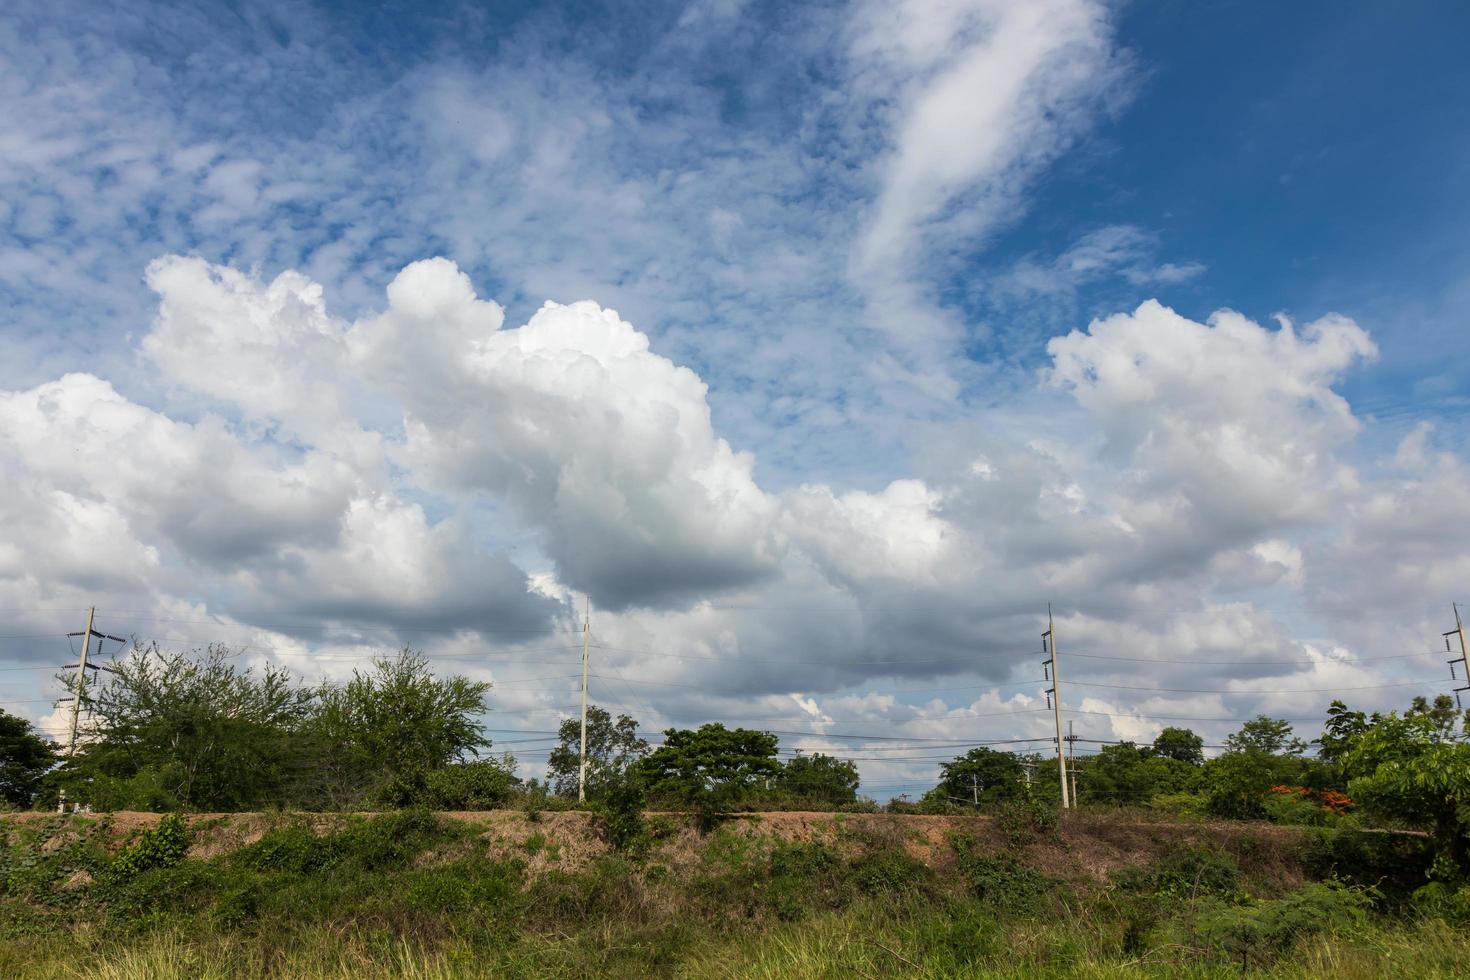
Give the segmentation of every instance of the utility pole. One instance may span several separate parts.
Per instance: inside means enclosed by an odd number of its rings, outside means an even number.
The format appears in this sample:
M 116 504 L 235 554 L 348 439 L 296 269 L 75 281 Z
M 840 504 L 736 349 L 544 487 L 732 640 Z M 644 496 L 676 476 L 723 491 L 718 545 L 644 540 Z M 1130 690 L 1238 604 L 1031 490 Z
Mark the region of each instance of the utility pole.
M 1455 664 L 1465 665 L 1467 674 L 1466 685 L 1453 689 L 1457 707 L 1464 708 L 1460 698 L 1461 692 L 1470 691 L 1470 662 L 1467 662 L 1467 653 L 1470 649 L 1466 644 L 1465 630 L 1458 609 L 1457 603 L 1451 603 L 1455 618 L 1456 628 L 1443 634 L 1447 652 L 1454 652 L 1450 644 L 1449 637 L 1453 635 L 1458 637 L 1459 645 L 1459 657 L 1448 662 L 1453 680 L 1458 680 L 1455 671 Z
M 976 773 L 971 773 L 972 791 L 972 805 L 978 810 L 978 779 Z
M 88 659 L 95 615 L 95 607 L 89 607 L 82 651 L 78 664 L 72 700 L 72 708 L 70 716 L 68 747 L 68 757 L 74 756 L 77 739 L 80 707 L 85 689 L 85 672 L 88 666 Z
M 579 802 L 586 802 L 587 750 L 587 689 L 590 643 L 590 595 L 585 597 L 584 618 L 584 637 L 582 665 L 580 762 L 578 792 Z
M 1049 667 L 1050 677 L 1053 687 L 1047 692 L 1054 709 L 1062 810 L 1071 809 L 1065 749 L 1062 732 L 1062 718 L 1061 691 L 1059 679 L 1057 653 L 1051 605 L 1048 603 L 1048 629 L 1043 635 L 1043 648 L 1049 655 Z
M 1066 741 L 1068 745 L 1068 769 L 1070 781 L 1070 798 L 1074 803 L 1077 799 L 1077 772 L 1075 760 L 1075 746 L 1078 738 L 1073 731 L 1073 721 L 1068 718 Z

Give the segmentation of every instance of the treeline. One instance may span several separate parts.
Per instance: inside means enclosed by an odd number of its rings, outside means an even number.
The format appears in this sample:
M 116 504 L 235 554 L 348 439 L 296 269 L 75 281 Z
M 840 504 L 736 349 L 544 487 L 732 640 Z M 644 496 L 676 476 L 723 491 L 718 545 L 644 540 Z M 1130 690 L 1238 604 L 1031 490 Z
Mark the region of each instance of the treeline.
M 512 754 L 495 755 L 483 723 L 490 684 L 434 675 L 424 657 L 408 649 L 377 660 L 344 683 L 302 685 L 277 667 L 245 668 L 221 646 L 186 655 L 149 647 L 111 664 L 87 693 L 88 723 L 76 755 L 64 758 L 22 720 L 0 713 L 0 795 L 13 806 L 51 808 L 64 800 L 103 810 L 348 810 L 423 806 L 442 810 L 566 806 L 576 802 L 582 762 L 579 720 L 563 721 L 543 780 L 520 780 Z M 1470 715 L 1443 696 L 1431 702 L 1419 697 L 1404 714 L 1368 715 L 1333 701 L 1314 755 L 1285 721 L 1260 716 L 1227 738 L 1224 753 L 1206 760 L 1202 738 L 1186 728 L 1167 728 L 1150 744 L 1117 743 L 1077 760 L 1074 776 L 1078 804 L 1144 806 L 1174 814 L 1350 826 L 1358 822 L 1430 830 L 1441 844 L 1447 867 L 1470 867 Z M 782 760 L 774 733 L 717 725 L 667 730 L 656 747 L 640 734 L 637 721 L 591 705 L 588 712 L 586 789 L 589 803 L 630 822 L 645 807 L 692 809 L 705 814 L 760 808 L 877 808 L 859 797 L 859 775 L 853 763 L 817 753 Z M 941 781 L 918 801 L 896 800 L 889 809 L 949 814 L 1019 801 L 1056 803 L 1060 794 L 1056 759 L 978 747 L 941 766 Z
M 495 754 L 484 724 L 491 685 L 457 676 L 436 678 L 424 656 L 408 649 L 378 659 L 344 683 L 302 684 L 281 668 L 241 666 L 232 651 L 219 645 L 191 653 L 169 653 L 152 646 L 110 663 L 86 692 L 86 719 L 76 753 L 68 756 L 18 718 L 0 712 L 0 798 L 13 807 L 51 809 L 63 803 L 103 810 L 224 812 L 272 809 L 353 810 L 419 806 L 448 810 L 561 805 L 577 799 L 580 765 L 580 723 L 564 721 L 544 781 L 519 779 L 513 754 Z M 715 724 L 688 731 L 669 730 L 656 750 L 639 734 L 637 721 L 591 705 L 588 712 L 587 789 L 592 802 L 618 801 L 625 808 L 649 801 L 674 806 L 839 806 L 857 801 L 858 774 L 855 765 L 817 754 L 780 763 L 775 735 Z

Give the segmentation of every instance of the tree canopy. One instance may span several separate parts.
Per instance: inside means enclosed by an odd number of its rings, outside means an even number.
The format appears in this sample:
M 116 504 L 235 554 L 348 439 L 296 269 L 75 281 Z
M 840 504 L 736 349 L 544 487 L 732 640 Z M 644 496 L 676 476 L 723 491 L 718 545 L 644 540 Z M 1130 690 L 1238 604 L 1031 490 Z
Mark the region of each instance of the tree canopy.
M 730 797 L 779 777 L 783 769 L 777 759 L 777 737 L 771 733 L 740 728 L 730 729 L 719 723 L 708 723 L 695 730 L 666 729 L 664 743 L 649 755 L 636 763 L 634 769 L 643 780 L 651 796 L 685 800 L 697 800 L 710 795 Z
M 45 775 L 56 763 L 56 746 L 35 732 L 29 722 L 0 708 L 0 800 L 16 808 L 25 808 L 31 805 Z
M 638 722 L 624 713 L 614 721 L 608 711 L 595 705 L 589 705 L 587 711 L 587 791 L 589 798 L 600 798 L 610 785 L 622 779 L 632 765 L 648 753 L 649 743 L 637 734 Z M 581 762 L 581 723 L 579 718 L 568 718 L 559 725 L 558 745 L 552 750 L 548 759 L 547 778 L 555 793 L 564 796 L 575 796 L 578 790 Z

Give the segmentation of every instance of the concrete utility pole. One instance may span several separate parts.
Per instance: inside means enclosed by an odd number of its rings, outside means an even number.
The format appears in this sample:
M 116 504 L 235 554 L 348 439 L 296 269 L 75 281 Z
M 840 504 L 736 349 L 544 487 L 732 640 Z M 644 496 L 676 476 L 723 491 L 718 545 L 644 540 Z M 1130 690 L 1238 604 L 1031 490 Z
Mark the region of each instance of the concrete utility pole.
M 1048 629 L 1043 637 L 1046 651 L 1050 656 L 1050 671 L 1053 687 L 1051 691 L 1055 718 L 1057 753 L 1061 791 L 1061 805 L 1063 810 L 1071 808 L 1071 803 L 1062 727 L 1061 689 L 1059 680 L 1057 650 L 1051 607 L 1048 603 Z
M 587 687 L 590 645 L 590 596 L 585 597 L 584 621 L 584 639 L 582 663 L 580 763 L 578 792 L 579 802 L 586 802 L 587 750 Z
M 78 665 L 72 700 L 72 708 L 70 718 L 68 746 L 68 758 L 74 755 L 77 742 L 80 706 L 85 690 L 85 673 L 87 668 L 95 614 L 95 607 L 89 607 L 83 646 Z

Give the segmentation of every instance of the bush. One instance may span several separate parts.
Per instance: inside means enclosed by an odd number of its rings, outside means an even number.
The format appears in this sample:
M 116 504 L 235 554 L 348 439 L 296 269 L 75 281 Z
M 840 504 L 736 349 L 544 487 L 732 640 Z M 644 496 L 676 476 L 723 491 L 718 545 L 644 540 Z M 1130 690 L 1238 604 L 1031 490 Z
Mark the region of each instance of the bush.
M 1241 873 L 1234 860 L 1229 855 L 1201 846 L 1181 849 L 1167 853 L 1149 868 L 1127 867 L 1114 873 L 1113 882 L 1119 888 L 1166 898 L 1189 899 L 1200 897 L 1233 898 L 1240 894 Z
M 1329 881 L 1310 884 L 1277 900 L 1251 901 L 1229 904 L 1215 899 L 1187 924 L 1188 931 L 1203 938 L 1209 947 L 1240 963 L 1243 971 L 1254 965 L 1264 965 L 1304 937 L 1316 934 L 1341 932 L 1360 927 L 1366 922 L 1366 911 L 1372 898 L 1362 891 Z
M 1012 847 L 1019 847 L 1043 837 L 1054 835 L 1059 825 L 1059 813 L 1055 805 L 1046 803 L 1035 798 L 1026 798 L 1003 802 L 996 810 L 997 823 Z
M 1156 811 L 1182 817 L 1204 816 L 1207 812 L 1206 800 L 1200 794 L 1185 792 L 1156 795 L 1150 802 L 1150 808 Z
M 169 814 L 162 818 L 154 829 L 146 831 L 132 844 L 123 850 L 115 857 L 109 870 L 109 876 L 114 879 L 127 879 L 149 869 L 173 867 L 182 860 L 189 847 L 191 836 L 179 814 Z
M 1038 909 L 1045 894 L 1058 885 L 1040 873 L 1023 865 L 1015 856 L 989 857 L 980 853 L 973 837 L 966 834 L 951 837 L 951 845 L 957 856 L 957 863 L 971 893 L 987 905 L 1001 912 L 1015 914 L 1033 912 Z
M 611 775 L 605 780 L 600 807 L 603 817 L 604 834 L 609 843 L 618 851 L 639 852 L 646 849 L 648 841 L 644 829 L 643 807 L 645 802 L 644 784 L 634 772 L 624 772 Z
M 1413 892 L 1425 883 L 1435 852 L 1432 838 L 1405 834 L 1371 833 L 1342 829 L 1317 831 L 1306 846 L 1302 861 L 1310 873 L 1320 878 L 1334 878 L 1350 884 L 1373 888 L 1392 902 L 1407 901 Z
M 870 852 L 851 861 L 849 865 L 851 880 L 861 893 L 868 896 L 885 894 L 890 895 L 912 893 L 925 891 L 933 878 L 933 872 L 925 863 L 909 854 L 900 845 Z
M 512 770 L 495 761 L 481 761 L 455 764 L 425 772 L 418 803 L 428 808 L 438 810 L 485 810 L 499 808 L 509 799 L 519 781 Z

